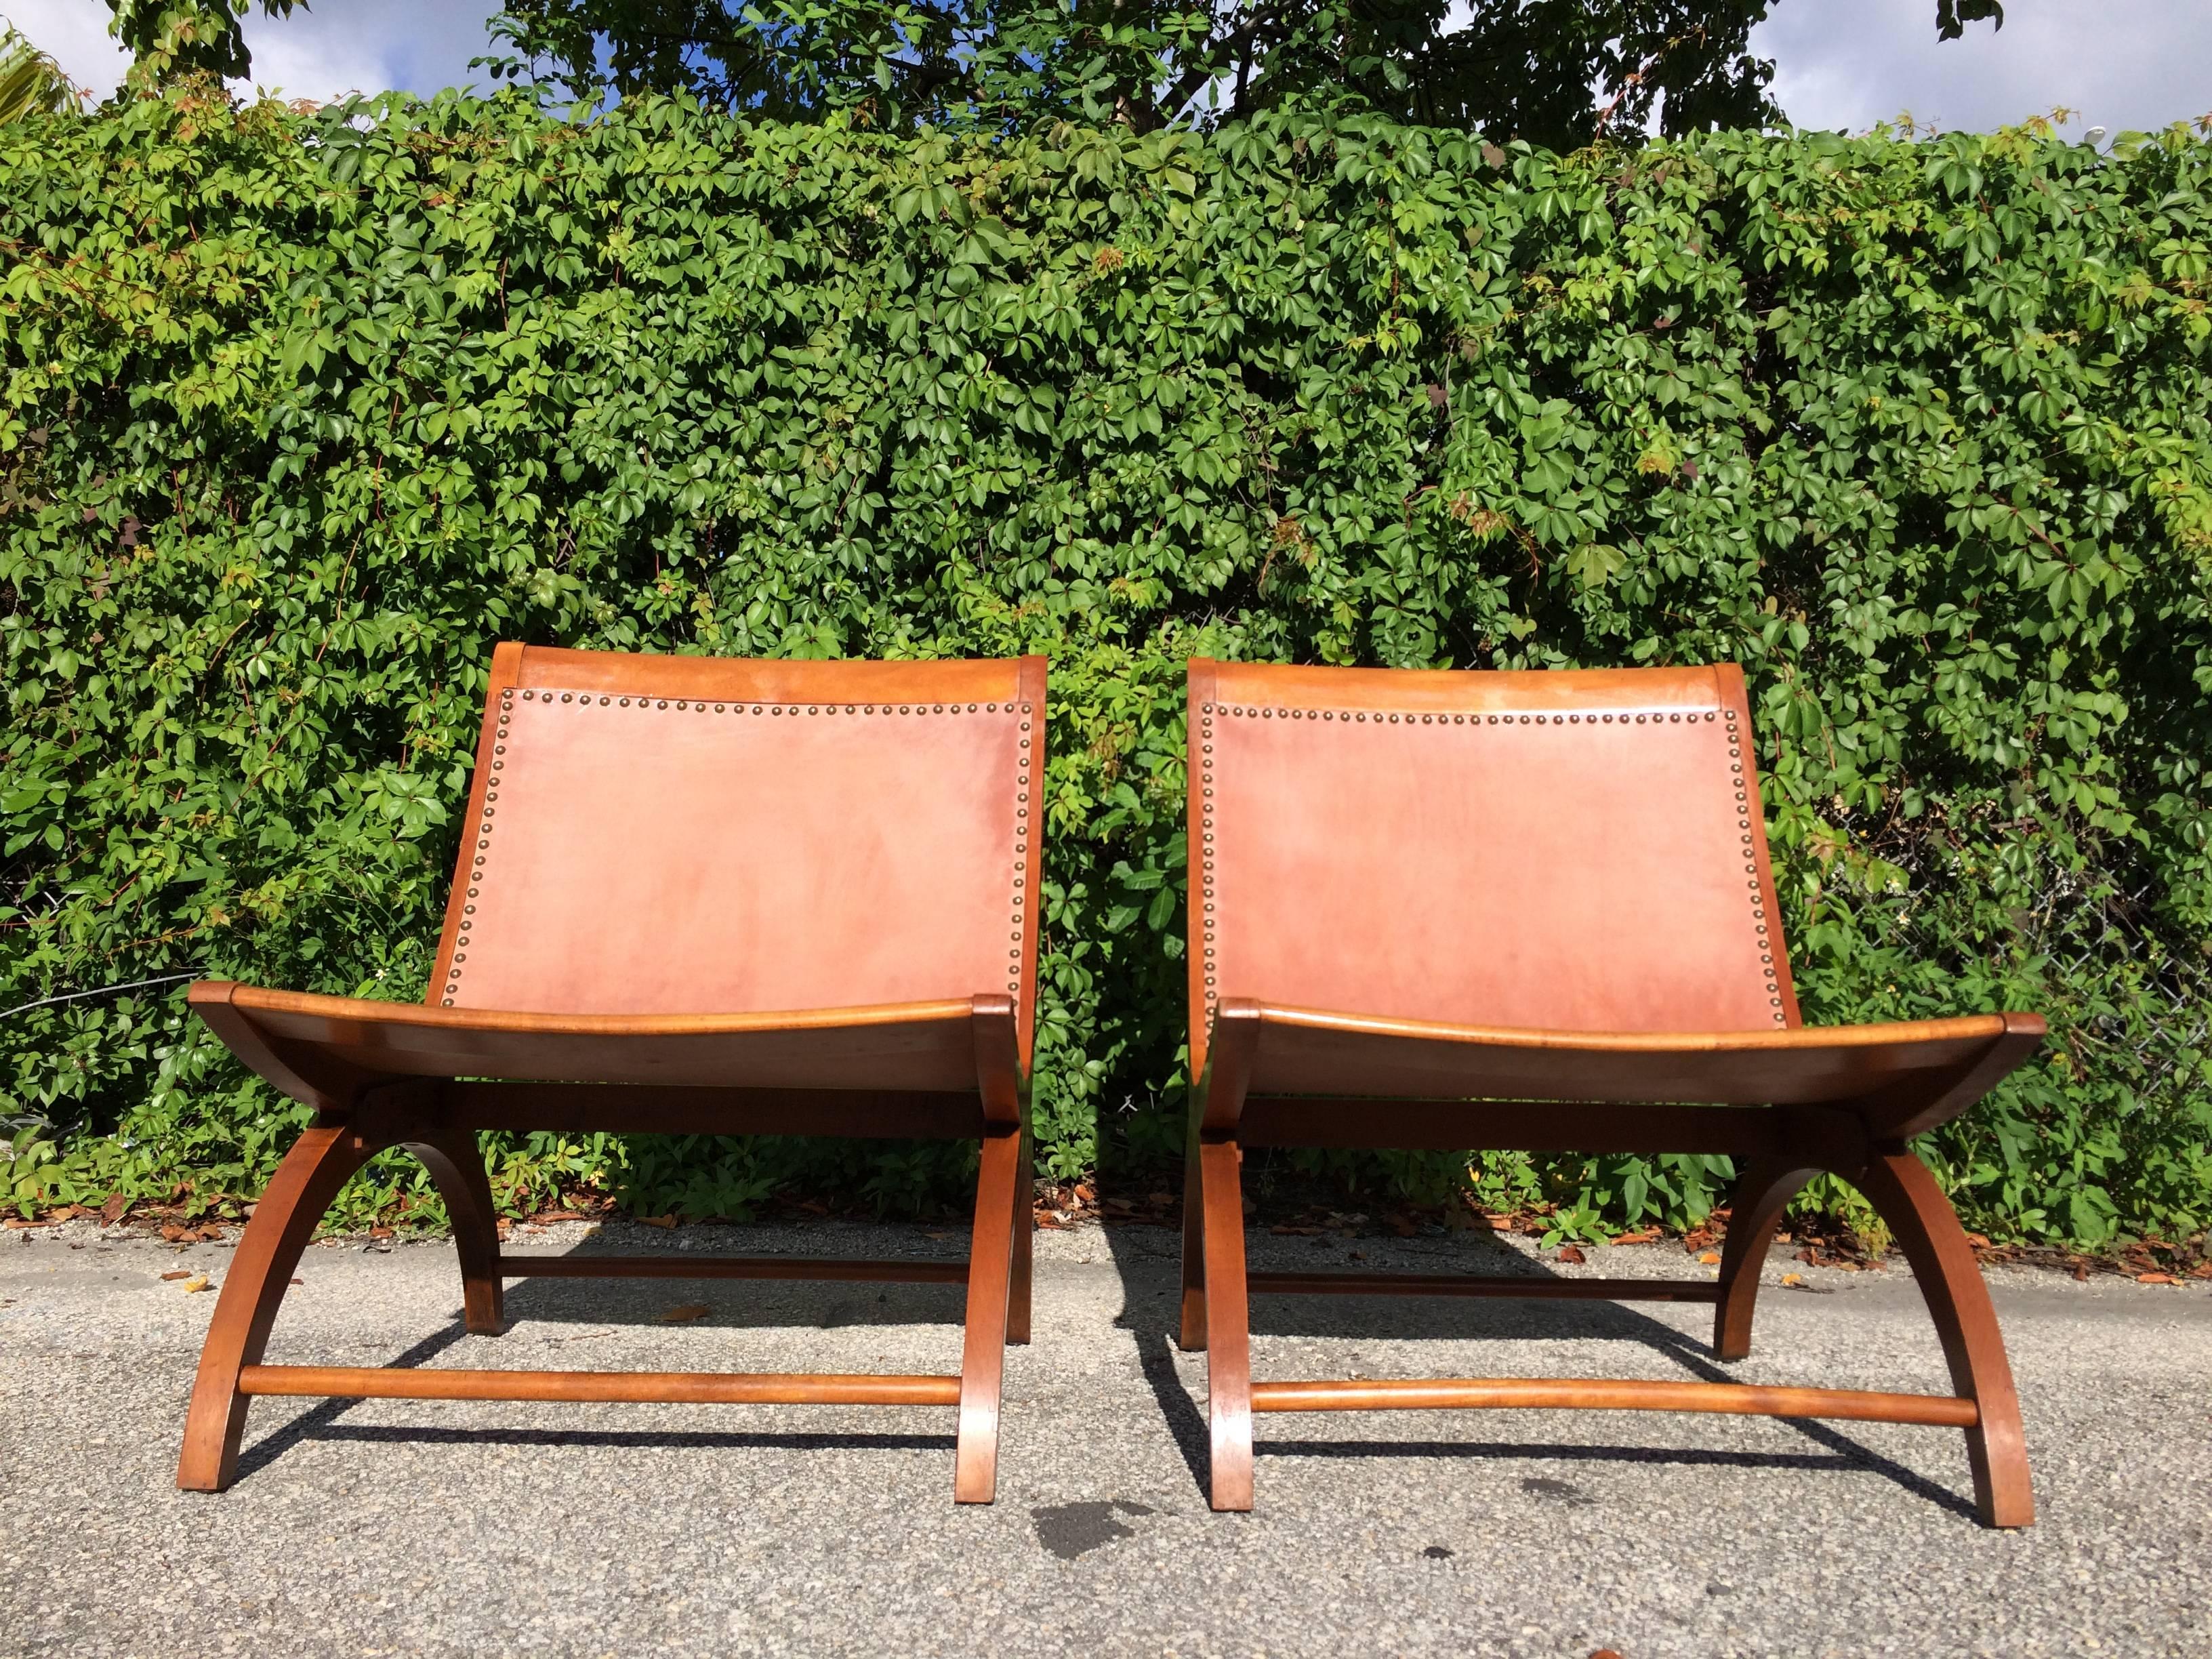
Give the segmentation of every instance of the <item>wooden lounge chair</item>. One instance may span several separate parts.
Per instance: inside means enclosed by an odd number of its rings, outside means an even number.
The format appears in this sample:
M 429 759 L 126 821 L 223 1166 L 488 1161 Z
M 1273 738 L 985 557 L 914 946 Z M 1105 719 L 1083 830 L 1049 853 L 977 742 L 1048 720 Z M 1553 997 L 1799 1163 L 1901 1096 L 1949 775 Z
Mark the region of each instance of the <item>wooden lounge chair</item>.
M 1003 1343 L 1029 1339 L 1031 1210 L 1026 1123 L 1035 976 L 1044 662 L 760 662 L 585 653 L 501 644 L 495 653 L 465 836 L 427 1002 L 417 1006 L 200 982 L 191 1006 L 244 1062 L 317 1113 L 279 1169 L 239 1243 L 202 1355 L 185 1433 L 179 1486 L 217 1492 L 233 1481 L 246 1412 L 253 1395 L 957 1406 L 956 1499 L 994 1498 Z M 502 1279 L 527 1275 L 825 1279 L 966 1283 L 965 1340 L 959 1376 L 665 1374 L 275 1366 L 261 1363 L 273 1317 L 319 1215 L 365 1159 L 398 1146 L 425 1163 L 452 1213 L 471 1333 L 501 1332 Z M 979 1139 L 982 1152 L 968 1261 L 501 1255 L 477 1131 L 497 1129 Z
M 1191 908 L 1189 998 L 1195 1095 L 1186 1193 L 1182 1343 L 1208 1351 L 1213 1508 L 1251 1507 L 1253 1412 L 1399 1407 L 1553 1407 L 1679 1410 L 1936 1424 L 1965 1430 L 1980 1515 L 1991 1526 L 2027 1526 L 2033 1510 L 2017 1401 L 1996 1322 L 1970 1248 L 1947 1200 L 1907 1141 L 1967 1108 L 2037 1048 L 2045 1022 L 2017 1013 L 1825 1030 L 1802 1026 L 1777 916 L 1741 672 L 1734 667 L 1577 672 L 1425 672 L 1250 666 L 1196 659 L 1189 665 Z M 1790 1197 L 1821 1170 L 1856 1185 L 1902 1245 L 1937 1328 L 1956 1395 L 1936 1396 L 1674 1381 L 1251 1381 L 1247 1291 L 1541 1296 L 1714 1302 L 1718 1357 L 1746 1356 L 1761 1262 Z M 1730 1154 L 1740 1173 L 1717 1279 L 1648 1281 L 1246 1272 L 1238 1172 L 1244 1148 L 1281 1146 Z

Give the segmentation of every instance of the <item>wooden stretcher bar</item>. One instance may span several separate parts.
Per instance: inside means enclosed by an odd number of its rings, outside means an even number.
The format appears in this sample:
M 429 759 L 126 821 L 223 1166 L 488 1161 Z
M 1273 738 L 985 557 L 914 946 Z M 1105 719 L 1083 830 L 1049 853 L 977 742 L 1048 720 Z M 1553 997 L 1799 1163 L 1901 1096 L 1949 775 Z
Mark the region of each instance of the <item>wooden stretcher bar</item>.
M 1692 1382 L 1512 1378 L 1490 1379 L 1295 1381 L 1255 1382 L 1251 1386 L 1251 1410 L 1255 1413 L 1399 1409 L 1570 1409 L 1641 1410 L 1886 1422 L 1972 1429 L 1981 1421 L 1974 1400 L 1953 1396 Z
M 240 1370 L 237 1387 L 247 1395 L 439 1400 L 595 1402 L 841 1405 L 951 1407 L 959 1404 L 961 1379 L 957 1376 L 600 1371 L 334 1367 L 256 1364 Z

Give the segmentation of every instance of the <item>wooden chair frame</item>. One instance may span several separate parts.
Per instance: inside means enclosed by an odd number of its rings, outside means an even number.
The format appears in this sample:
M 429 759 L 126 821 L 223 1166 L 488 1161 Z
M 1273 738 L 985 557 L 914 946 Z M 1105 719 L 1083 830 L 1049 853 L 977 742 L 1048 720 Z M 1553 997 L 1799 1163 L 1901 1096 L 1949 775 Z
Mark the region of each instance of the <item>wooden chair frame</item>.
M 2030 1525 L 2033 1505 L 2017 1395 L 1990 1299 L 1957 1217 L 1908 1140 L 1965 1110 L 2039 1047 L 2045 1022 L 2019 1012 L 1875 1027 L 1802 1028 L 1776 925 L 1772 1030 L 1620 1033 L 1495 1029 L 1281 1006 L 1215 982 L 1216 740 L 1240 719 L 1396 720 L 1567 720 L 1576 675 L 1414 674 L 1235 667 L 1200 659 L 1190 664 L 1191 1000 L 1194 1088 L 1185 1192 L 1180 1341 L 1207 1354 L 1212 1508 L 1243 1511 L 1253 1504 L 1253 1413 L 1334 1409 L 1559 1407 L 1680 1411 L 1927 1424 L 1964 1431 L 1979 1516 L 1992 1528 Z M 1789 1201 L 1808 1180 L 1824 1171 L 1856 1186 L 1898 1239 L 1925 1298 L 1954 1382 L 1950 1396 L 1698 1382 L 1601 1380 L 1254 1381 L 1250 1365 L 1249 1293 L 1423 1295 L 1709 1302 L 1716 1306 L 1714 1351 L 1724 1361 L 1747 1356 L 1761 1264 Z M 1301 1146 L 1459 1150 L 1469 1146 L 1536 1152 L 1729 1154 L 1739 1168 L 1722 1262 L 1715 1279 L 1559 1279 L 1537 1276 L 1248 1272 L 1240 1167 L 1249 1147 Z M 1711 707 L 1741 760 L 1737 800 L 1758 801 L 1755 768 L 1732 734 L 1750 726 L 1740 672 L 1716 670 Z M 1778 914 L 1759 813 L 1741 806 L 1756 915 Z
M 193 1383 L 177 1481 L 182 1489 L 217 1492 L 234 1483 L 246 1412 L 254 1396 L 919 1406 L 957 1407 L 955 1501 L 988 1504 L 994 1493 L 1004 1346 L 1030 1340 L 1032 1225 L 1028 1066 L 1033 1029 L 1038 875 L 1029 781 L 1043 760 L 1045 661 L 806 664 L 619 656 L 500 646 L 495 654 L 478 761 L 493 757 L 515 696 L 631 694 L 684 714 L 759 701 L 784 712 L 1018 720 L 1020 758 L 1006 808 L 1013 856 L 1006 990 L 886 1006 L 763 1013 L 600 1016 L 362 1002 L 204 981 L 191 988 L 191 1006 L 242 1060 L 316 1112 L 252 1212 L 222 1287 Z M 501 1333 L 503 1280 L 520 1277 L 723 1278 L 965 1284 L 967 1316 L 957 1376 L 602 1372 L 268 1365 L 262 1355 L 295 1268 L 326 1208 L 363 1163 L 390 1148 L 405 1149 L 428 1169 L 453 1220 L 469 1333 Z M 979 1139 L 981 1150 L 970 1251 L 965 1261 L 669 1255 L 506 1255 L 477 1133 L 520 1129 L 664 1133 L 758 1133 Z M 465 838 L 432 985 L 437 997 L 465 948 L 474 843 Z M 477 765 L 467 822 L 484 824 L 492 766 Z M 920 1066 L 927 1086 L 884 1086 L 904 1066 Z

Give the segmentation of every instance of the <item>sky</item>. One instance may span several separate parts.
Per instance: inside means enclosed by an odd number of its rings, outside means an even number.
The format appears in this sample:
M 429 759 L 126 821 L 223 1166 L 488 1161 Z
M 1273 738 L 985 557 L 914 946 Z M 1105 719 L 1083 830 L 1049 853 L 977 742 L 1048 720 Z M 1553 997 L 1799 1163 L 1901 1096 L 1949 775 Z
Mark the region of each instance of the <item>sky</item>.
M 1903 112 L 1944 130 L 1986 131 L 2064 106 L 2081 112 L 2070 129 L 2148 130 L 2212 112 L 2212 0 L 2006 0 L 2003 29 L 1973 24 L 1964 41 L 1936 42 L 1934 0 L 1778 0 L 1753 37 L 1753 50 L 1778 64 L 1772 90 L 1796 125 L 1858 131 Z M 448 85 L 489 85 L 467 63 L 488 49 L 483 21 L 501 8 L 487 0 L 318 0 L 313 8 L 276 21 L 255 13 L 246 26 L 256 84 L 287 97 L 328 100 L 346 92 L 403 88 L 425 95 Z M 127 61 L 107 34 L 105 0 L 0 0 L 0 14 L 59 60 L 76 80 L 104 95 L 119 79 Z

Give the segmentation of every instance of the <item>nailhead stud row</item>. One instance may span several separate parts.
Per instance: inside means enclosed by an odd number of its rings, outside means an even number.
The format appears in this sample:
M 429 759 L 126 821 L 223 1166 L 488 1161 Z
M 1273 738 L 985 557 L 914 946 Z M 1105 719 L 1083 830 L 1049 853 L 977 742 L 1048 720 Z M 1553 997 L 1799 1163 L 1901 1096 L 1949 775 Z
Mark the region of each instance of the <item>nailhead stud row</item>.
M 1360 723 L 1449 726 L 1454 725 L 1630 725 L 1711 722 L 1717 717 L 1714 711 L 1577 714 L 1447 714 L 1290 708 L 1271 706 L 1207 705 L 1229 717 L 1341 721 L 1346 724 Z
M 1030 799 L 1030 763 L 1032 754 L 1032 705 L 1025 702 L 1019 705 L 1018 749 L 1013 871 L 1011 946 L 1009 953 L 1008 990 L 1019 1002 L 1025 921 L 1026 873 L 1031 822 Z
M 1758 863 L 1757 843 L 1753 832 L 1738 718 L 1733 708 L 1724 711 L 1735 803 L 1738 816 L 1740 844 L 1769 1005 L 1777 1026 L 1786 1025 L 1787 1019 Z
M 1201 705 L 1200 728 L 1200 855 L 1203 1000 L 1209 1028 L 1217 1006 L 1215 931 L 1214 799 L 1214 720 L 1218 705 L 1209 702 Z
M 1209 1024 L 1217 1004 L 1214 860 L 1214 722 L 1216 716 L 1410 725 L 1464 726 L 1531 725 L 1575 726 L 1692 724 L 1725 719 L 1734 795 L 1753 919 L 1770 1008 L 1778 1026 L 1787 1023 L 1757 859 L 1737 715 L 1734 710 L 1551 714 L 1449 714 L 1291 708 L 1207 702 L 1200 709 L 1200 928 L 1203 999 Z
M 1020 994 L 1031 817 L 1030 794 L 1033 706 L 1027 702 L 871 704 L 811 704 L 675 700 L 507 688 L 502 691 L 481 821 L 477 823 L 457 936 L 441 999 L 443 1006 L 455 1006 L 487 866 L 496 803 L 506 765 L 513 714 L 516 701 L 685 712 L 800 717 L 821 714 L 909 715 L 1017 713 L 1020 714 L 1008 990 L 1018 999 Z
M 511 707 L 513 701 L 607 707 L 685 712 L 781 716 L 856 714 L 909 715 L 1000 712 L 1001 703 L 813 703 L 654 698 L 535 690 L 502 692 L 502 707 Z M 1006 713 L 1015 712 L 1016 705 L 1010 701 L 1002 705 Z

